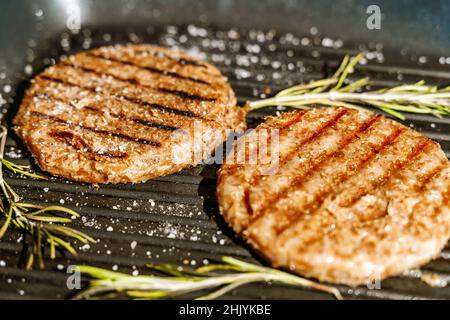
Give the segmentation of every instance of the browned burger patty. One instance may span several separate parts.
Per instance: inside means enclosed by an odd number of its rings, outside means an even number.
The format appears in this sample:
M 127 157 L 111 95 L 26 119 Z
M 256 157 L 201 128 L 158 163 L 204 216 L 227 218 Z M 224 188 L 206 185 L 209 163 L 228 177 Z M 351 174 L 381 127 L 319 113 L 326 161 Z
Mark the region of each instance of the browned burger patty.
M 277 117 L 271 117 L 256 129 L 279 129 L 279 169 L 272 175 L 263 174 L 269 164 L 248 165 L 227 163 L 220 169 L 217 193 L 221 212 L 229 224 L 276 267 L 286 267 L 298 273 L 331 282 L 356 285 L 387 277 L 421 265 L 438 255 L 450 237 L 450 164 L 439 145 L 420 134 L 394 121 L 369 112 L 338 108 L 320 108 L 302 112 L 287 113 Z M 238 147 L 237 152 L 243 154 L 250 152 Z
M 73 180 L 94 183 L 114 183 L 141 182 L 156 177 L 176 172 L 184 168 L 195 165 L 210 154 L 226 137 L 227 131 L 244 129 L 245 113 L 236 106 L 235 96 L 226 79 L 217 68 L 208 63 L 193 58 L 183 53 L 148 45 L 122 45 L 111 47 L 105 47 L 73 55 L 48 68 L 34 79 L 14 120 L 17 134 L 23 139 L 42 169 L 58 176 Z M 202 133 L 201 138 L 194 139 L 190 150 L 184 144 L 186 139 L 175 140 L 179 128 L 190 137 L 194 138 L 194 128 Z M 180 161 L 173 161 L 173 149 L 184 149 L 185 157 L 191 151 L 202 152 L 200 156 L 187 157 Z

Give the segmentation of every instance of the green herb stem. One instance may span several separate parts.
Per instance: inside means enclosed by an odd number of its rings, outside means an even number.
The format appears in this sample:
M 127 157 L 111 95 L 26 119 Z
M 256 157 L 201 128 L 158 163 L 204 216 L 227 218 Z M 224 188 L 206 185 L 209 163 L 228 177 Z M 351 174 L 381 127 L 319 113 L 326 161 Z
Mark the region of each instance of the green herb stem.
M 370 78 L 364 78 L 353 81 L 345 85 L 348 75 L 352 73 L 355 67 L 363 57 L 362 53 L 353 58 L 346 56 L 335 74 L 330 78 L 313 81 L 307 84 L 301 84 L 281 91 L 273 97 L 247 103 L 250 111 L 269 106 L 284 106 L 302 109 L 308 108 L 315 105 L 336 106 L 358 109 L 363 109 L 368 106 L 377 108 L 401 120 L 406 119 L 402 112 L 421 114 L 429 114 L 439 117 L 450 115 L 450 87 L 440 89 L 435 86 L 427 86 L 423 80 L 413 84 L 375 90 L 366 90 L 370 83 Z
M 6 201 L 0 201 L 0 215 L 5 216 L 5 221 L 0 229 L 0 239 L 4 237 L 8 229 L 12 226 L 24 233 L 28 235 L 28 245 L 27 260 L 25 265 L 26 269 L 31 269 L 37 257 L 39 267 L 44 268 L 44 251 L 46 247 L 50 247 L 50 258 L 55 260 L 56 254 L 56 249 L 69 252 L 74 255 L 78 254 L 69 241 L 70 240 L 77 240 L 83 243 L 95 242 L 94 239 L 83 233 L 74 229 L 65 226 L 65 224 L 71 223 L 73 218 L 79 217 L 79 214 L 72 210 L 61 206 L 53 206 L 43 207 L 33 204 L 21 202 L 21 198 L 4 179 L 3 174 L 3 166 L 16 174 L 20 174 L 35 179 L 46 179 L 46 177 L 33 173 L 29 172 L 29 167 L 15 164 L 3 158 L 7 134 L 7 129 L 1 125 L 0 140 L 0 188 Z
M 256 282 L 273 282 L 316 289 L 333 295 L 338 299 L 342 299 L 340 292 L 335 288 L 306 279 L 280 270 L 259 266 L 241 261 L 231 257 L 222 257 L 222 264 L 209 265 L 193 270 L 185 270 L 175 266 L 149 264 L 149 268 L 168 274 L 168 276 L 151 276 L 147 275 L 133 276 L 126 274 L 88 266 L 79 266 L 81 273 L 94 278 L 87 289 L 76 295 L 75 299 L 101 298 L 104 294 L 109 296 L 124 293 L 132 298 L 143 299 L 156 299 L 174 297 L 186 294 L 197 294 L 197 299 L 215 299 L 243 285 Z M 205 290 L 213 290 L 204 296 L 198 293 Z M 219 270 L 229 272 L 225 274 L 212 273 Z

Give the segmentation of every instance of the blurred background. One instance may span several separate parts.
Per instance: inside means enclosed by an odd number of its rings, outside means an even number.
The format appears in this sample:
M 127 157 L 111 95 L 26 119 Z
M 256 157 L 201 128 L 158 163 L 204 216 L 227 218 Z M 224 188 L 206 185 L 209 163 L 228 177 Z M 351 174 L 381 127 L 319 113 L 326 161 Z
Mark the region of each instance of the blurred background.
M 345 41 L 381 41 L 389 48 L 416 50 L 422 53 L 443 54 L 447 53 L 450 46 L 450 2 L 445 0 L 399 0 L 395 1 L 381 0 L 318 0 L 314 1 L 302 0 L 179 0 L 28 0 L 12 1 L 2 0 L 0 6 L 1 24 L 0 37 L 3 43 L 1 51 L 21 44 L 27 38 L 37 37 L 36 40 L 44 39 L 65 28 L 71 6 L 80 8 L 82 25 L 97 26 L 108 25 L 112 23 L 129 27 L 153 24 L 178 24 L 191 23 L 231 27 L 236 26 L 266 30 L 273 28 L 279 31 L 288 31 L 300 34 L 309 34 L 312 27 L 320 35 L 339 38 Z M 374 31 L 366 29 L 367 9 L 371 5 L 379 5 L 382 15 L 382 29 Z
M 18 83 L 58 59 L 61 54 L 85 49 L 94 46 L 123 42 L 150 42 L 183 49 L 199 54 L 215 45 L 219 49 L 228 50 L 225 45 L 211 38 L 211 31 L 251 36 L 257 45 L 276 37 L 297 48 L 347 48 L 355 51 L 364 50 L 375 51 L 370 57 L 380 62 L 390 61 L 397 64 L 416 64 L 433 66 L 437 68 L 450 66 L 450 2 L 445 0 L 399 0 L 395 1 L 381 0 L 216 0 L 33 0 L 10 1 L 1 0 L 0 5 L 0 42 L 0 88 L 4 89 L 0 101 L 0 106 L 11 101 L 10 97 Z M 379 9 L 379 28 L 369 29 L 367 23 L 371 15 L 367 9 L 375 4 Z M 173 33 L 186 26 L 192 27 L 181 37 Z M 207 39 L 198 45 L 191 41 L 191 37 L 202 37 Z M 173 35 L 173 39 L 162 39 L 163 29 Z M 308 51 L 306 55 L 317 59 L 321 52 Z M 79 46 L 71 44 L 73 37 L 79 37 Z
M 417 60 L 423 55 L 428 62 L 437 65 L 450 63 L 450 2 L 445 0 L 399 0 L 395 1 L 381 0 L 227 0 L 67 0 L 29 0 L 13 1 L 1 0 L 0 5 L 0 40 L 2 44 L 0 51 L 0 84 L 13 85 L 26 62 L 33 62 L 34 69 L 43 67 L 35 59 L 37 55 L 36 48 L 46 53 L 48 60 L 57 54 L 55 44 L 64 46 L 63 39 L 54 40 L 69 29 L 73 35 L 83 29 L 85 34 L 91 30 L 114 30 L 133 35 L 148 31 L 159 26 L 182 25 L 192 24 L 226 31 L 236 27 L 241 30 L 275 31 L 279 33 L 287 33 L 300 39 L 304 36 L 309 36 L 308 40 L 292 42 L 296 45 L 319 45 L 332 46 L 336 44 L 328 40 L 338 40 L 337 45 L 364 50 L 369 45 L 396 60 L 410 59 Z M 369 17 L 367 10 L 370 5 L 376 5 L 380 8 L 381 18 L 380 29 L 369 29 L 366 24 Z M 129 43 L 130 39 L 115 39 L 113 33 L 109 42 L 107 35 L 103 44 L 120 41 Z M 134 41 L 146 42 L 157 41 L 157 39 L 146 37 Z M 27 67 L 28 74 L 37 71 Z

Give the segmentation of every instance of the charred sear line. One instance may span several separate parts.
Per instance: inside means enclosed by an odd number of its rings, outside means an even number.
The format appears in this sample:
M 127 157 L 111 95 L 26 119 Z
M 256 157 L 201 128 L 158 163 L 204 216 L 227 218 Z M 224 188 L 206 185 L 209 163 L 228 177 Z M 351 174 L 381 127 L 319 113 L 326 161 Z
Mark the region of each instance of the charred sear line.
M 434 179 L 446 168 L 448 161 L 444 160 L 439 164 L 439 165 L 426 176 L 421 179 L 420 183 L 416 188 L 417 191 L 420 192 L 424 190 L 430 182 Z
M 80 70 L 84 72 L 94 74 L 99 77 L 103 77 L 108 76 L 116 80 L 120 81 L 127 82 L 132 85 L 141 87 L 154 89 L 153 87 L 145 85 L 141 83 L 136 79 L 118 77 L 118 76 L 108 73 L 98 72 L 95 68 L 91 68 L 68 63 L 63 63 L 63 65 L 69 67 Z M 158 91 L 165 93 L 174 95 L 185 99 L 189 99 L 203 101 L 214 101 L 217 99 L 213 98 L 204 97 L 186 92 L 181 90 L 161 88 L 157 88 Z
M 131 66 L 154 73 L 167 76 L 178 79 L 186 80 L 197 83 L 201 84 L 210 85 L 210 83 L 204 80 L 182 75 L 177 73 L 148 66 L 143 66 L 131 61 L 124 60 L 112 57 L 107 57 L 103 55 L 99 54 L 90 53 L 86 53 L 86 55 L 100 59 L 113 62 Z
M 246 186 L 245 190 L 244 191 L 244 197 L 243 201 L 246 209 L 250 216 L 254 215 L 253 214 L 253 209 L 250 202 L 250 191 L 249 186 Z
M 386 174 L 380 179 L 370 188 L 374 190 L 385 184 L 391 177 L 390 173 L 394 172 L 398 172 L 411 163 L 411 161 L 422 154 L 427 147 L 433 142 L 427 138 L 423 138 L 421 142 L 414 146 L 411 152 L 409 152 L 407 156 L 404 160 L 396 162 L 390 167 L 386 169 Z M 366 194 L 367 190 L 361 190 L 357 195 L 348 201 L 344 202 L 339 204 L 344 207 L 349 207 L 356 203 L 362 197 Z
M 323 124 L 323 126 L 316 131 L 312 136 L 302 141 L 301 142 L 299 146 L 292 152 L 287 155 L 287 157 L 283 158 L 280 164 L 284 164 L 291 160 L 294 155 L 304 146 L 308 144 L 312 143 L 316 140 L 323 134 L 327 131 L 327 129 L 331 127 L 337 123 L 339 119 L 345 115 L 348 111 L 346 110 L 342 110 L 336 114 L 333 118 Z
M 310 143 L 312 143 L 324 133 L 326 132 L 328 128 L 332 127 L 336 122 L 348 112 L 347 110 L 340 110 L 336 115 L 326 122 L 324 122 L 320 128 L 313 134 L 308 138 L 303 140 L 290 152 L 284 157 L 280 161 L 280 167 L 285 164 L 293 158 L 299 151 L 304 146 Z M 252 185 L 254 186 L 258 185 L 261 180 L 263 176 L 260 174 L 253 178 Z M 293 125 L 299 121 L 303 117 L 298 117 L 297 120 L 287 126 L 289 127 Z M 263 203 L 262 207 L 264 207 L 268 204 L 267 203 Z
M 76 151 L 85 152 L 89 154 L 95 158 L 98 156 L 113 159 L 122 159 L 128 157 L 127 153 L 119 151 L 109 151 L 105 152 L 95 151 L 80 137 L 68 131 L 51 131 L 49 135 L 65 143 L 75 149 Z
M 80 70 L 86 73 L 94 74 L 100 78 L 109 77 L 119 81 L 127 82 L 132 85 L 145 87 L 147 86 L 143 85 L 137 80 L 133 78 L 124 78 L 108 73 L 96 71 L 98 70 L 95 68 L 88 67 L 77 64 L 70 63 L 66 61 L 65 60 L 62 64 L 62 65 L 75 69 Z
M 342 153 L 345 147 L 352 143 L 364 133 L 374 126 L 374 124 L 382 118 L 379 114 L 361 126 L 360 129 L 342 143 L 338 149 L 326 158 L 321 161 L 315 166 L 304 176 L 295 178 L 289 188 L 296 188 L 301 186 L 306 178 L 314 171 L 316 171 L 322 166 L 329 162 L 330 160 L 344 157 L 344 153 Z M 363 158 L 354 163 L 354 170 L 346 171 L 340 174 L 335 182 L 335 188 L 339 188 L 339 186 L 355 174 L 357 174 L 364 164 L 371 159 L 377 154 L 378 150 L 375 148 Z M 324 200 L 327 197 L 332 193 L 332 184 L 323 190 L 315 194 L 314 195 L 309 203 L 307 203 L 303 211 L 307 211 L 316 210 Z M 299 212 L 294 212 L 288 216 L 286 223 L 277 227 L 277 234 L 281 234 L 291 226 L 294 223 L 300 219 L 301 215 Z M 379 149 L 383 149 L 386 144 L 388 144 L 392 137 L 388 137 L 379 147 Z M 285 197 L 287 195 L 281 195 L 280 199 Z M 395 133 L 395 137 L 397 137 L 398 133 Z
M 110 116 L 123 121 L 132 122 L 146 126 L 168 131 L 174 131 L 180 129 L 176 127 L 150 121 L 144 119 L 136 118 L 129 118 L 125 116 L 111 113 Z M 66 101 L 62 99 L 51 96 L 45 93 L 35 93 L 34 96 L 39 98 L 48 100 L 49 101 L 62 103 L 73 108 L 74 108 L 69 101 Z M 83 108 L 97 113 L 104 114 L 101 109 L 87 105 Z
M 64 85 L 78 88 L 89 91 L 94 93 L 98 93 L 97 92 L 94 88 L 87 86 L 77 84 L 67 80 L 54 77 L 48 75 L 42 74 L 43 75 L 39 75 L 39 78 L 44 80 L 49 81 L 60 84 Z
M 168 131 L 174 131 L 179 129 L 181 129 L 176 127 L 158 123 L 148 121 L 141 119 L 137 119 L 131 119 L 131 121 L 145 126 L 150 127 L 156 128 Z
M 376 157 L 377 155 L 382 153 L 385 149 L 392 145 L 400 136 L 405 130 L 401 127 L 397 127 L 394 131 L 383 140 L 379 145 L 372 147 L 371 151 L 360 161 L 359 161 L 351 174 L 347 173 L 342 176 L 335 187 L 335 190 L 340 190 L 343 184 L 349 179 L 356 175 L 365 167 L 369 166 Z M 337 192 L 326 193 L 322 195 L 321 199 L 325 199 L 327 197 L 332 196 L 333 200 L 339 195 L 339 191 L 335 191 Z
M 199 116 L 190 111 L 181 110 L 177 109 L 173 109 L 163 105 L 156 103 L 150 103 L 136 98 L 132 98 L 127 96 L 119 96 L 119 97 L 124 99 L 135 104 L 152 108 L 156 109 L 170 113 L 187 117 L 194 118 L 200 118 Z
M 311 169 L 299 175 L 292 179 L 290 183 L 272 196 L 268 198 L 265 204 L 259 212 L 259 215 L 262 215 L 277 204 L 280 200 L 287 196 L 288 192 L 287 191 L 292 188 L 296 188 L 300 187 L 313 172 L 315 172 L 325 165 L 337 155 L 345 148 L 358 138 L 358 136 L 368 130 L 381 117 L 377 115 L 360 125 L 359 125 L 357 129 L 343 137 L 335 150 L 326 153 L 318 159 L 317 163 L 314 164 L 313 163 Z M 289 216 L 287 223 L 288 224 L 293 220 L 295 220 L 298 213 L 294 213 Z M 283 226 L 278 229 L 282 230 Z
M 203 97 L 198 95 L 192 94 L 181 90 L 162 88 L 154 88 L 150 86 L 143 84 L 137 79 L 133 78 L 124 78 L 110 73 L 100 72 L 96 70 L 98 69 L 93 68 L 70 63 L 66 62 L 61 63 L 67 67 L 83 71 L 83 72 L 88 73 L 94 74 L 101 78 L 106 77 L 110 77 L 114 79 L 119 81 L 126 82 L 134 86 L 155 89 L 161 92 L 181 97 L 185 99 L 189 99 L 203 101 L 215 101 L 216 98 Z
M 203 119 L 201 117 L 190 111 L 175 109 L 159 104 L 155 103 L 151 103 L 135 98 L 123 95 L 112 95 L 110 96 L 119 99 L 124 99 L 134 104 L 138 105 L 152 108 L 160 110 L 166 112 L 186 117 Z M 91 92 L 96 94 L 100 94 L 93 87 L 85 86 L 74 83 L 65 79 L 61 79 L 53 77 L 46 75 L 41 75 L 40 78 L 49 81 L 57 83 L 64 85 L 83 89 Z
M 284 130 L 283 131 L 288 129 L 294 125 L 301 121 L 301 120 L 305 115 L 305 114 L 309 112 L 311 110 L 307 110 L 305 111 L 301 111 L 297 112 L 294 116 L 280 126 L 280 130 Z
M 297 111 L 295 115 L 290 119 L 277 128 L 281 129 L 280 130 L 280 134 L 287 131 L 289 128 L 301 121 L 305 114 L 309 112 L 311 110 L 305 110 L 303 111 Z M 244 167 L 244 165 L 243 164 L 231 163 L 232 164 L 228 164 L 227 171 L 228 175 L 234 175 L 236 171 L 240 168 Z M 251 186 L 259 177 L 255 177 L 253 174 L 252 177 L 248 180 L 252 181 L 252 182 Z M 272 135 L 268 135 L 267 145 L 272 142 L 271 141 Z M 248 159 L 248 148 L 245 148 L 245 159 Z M 249 192 L 246 188 L 245 192 L 247 192 L 247 201 L 248 199 Z M 257 154 L 259 154 L 259 143 L 257 146 Z M 250 207 L 248 201 L 247 205 Z
M 158 90 L 164 93 L 166 93 L 178 96 L 184 99 L 188 99 L 202 101 L 215 101 L 218 99 L 211 97 L 205 97 L 198 95 L 189 93 L 181 90 L 177 90 L 165 88 L 158 88 Z
M 382 143 L 375 147 L 361 159 L 357 161 L 354 165 L 355 166 L 350 172 L 346 171 L 342 173 L 338 176 L 337 180 L 334 185 L 327 186 L 325 190 L 316 194 L 309 204 L 307 204 L 305 211 L 312 210 L 314 205 L 317 206 L 315 210 L 322 205 L 323 201 L 329 197 L 333 197 L 334 200 L 338 195 L 339 191 L 344 183 L 351 178 L 359 173 L 362 168 L 373 160 L 377 154 L 378 154 L 388 146 L 392 144 L 400 135 L 403 131 L 400 127 L 398 130 L 394 131 L 394 133 L 385 138 Z M 277 234 L 279 235 L 290 228 L 292 226 L 302 217 L 298 215 L 292 222 L 291 220 L 291 225 L 285 225 L 277 228 Z M 341 154 L 341 157 L 344 157 L 344 154 Z
M 132 137 L 121 133 L 113 132 L 105 130 L 101 130 L 85 126 L 81 124 L 73 123 L 64 120 L 57 117 L 51 116 L 40 112 L 32 111 L 31 114 L 38 117 L 66 125 L 70 127 L 78 127 L 85 130 L 95 133 L 107 136 L 110 136 L 136 143 L 157 147 L 161 147 L 161 143 L 141 138 Z

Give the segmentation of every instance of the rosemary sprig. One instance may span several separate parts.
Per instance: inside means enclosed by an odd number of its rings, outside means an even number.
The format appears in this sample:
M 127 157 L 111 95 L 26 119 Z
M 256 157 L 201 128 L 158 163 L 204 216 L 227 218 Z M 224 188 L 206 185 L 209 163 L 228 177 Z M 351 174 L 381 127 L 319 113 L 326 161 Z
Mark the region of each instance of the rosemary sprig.
M 39 267 L 44 268 L 44 249 L 49 246 L 51 260 L 55 258 L 57 249 L 76 255 L 76 251 L 68 239 L 77 240 L 83 243 L 95 242 L 92 238 L 79 231 L 65 226 L 65 224 L 69 223 L 75 218 L 79 217 L 79 214 L 72 210 L 61 206 L 53 206 L 43 207 L 28 203 L 21 202 L 21 198 L 3 178 L 3 166 L 15 173 L 24 175 L 34 179 L 46 179 L 46 177 L 32 173 L 28 171 L 28 166 L 17 165 L 3 158 L 7 134 L 7 128 L 1 125 L 0 140 L 0 188 L 3 193 L 4 202 L 0 198 L 0 214 L 6 219 L 0 229 L 0 239 L 2 239 L 8 229 L 12 226 L 23 232 L 27 247 L 26 269 L 31 269 L 37 257 Z
M 365 55 L 361 53 L 353 58 L 345 57 L 335 74 L 330 78 L 313 81 L 307 84 L 300 84 L 281 91 L 273 97 L 247 103 L 249 110 L 253 110 L 270 106 L 285 106 L 302 109 L 315 105 L 336 106 L 359 109 L 369 106 L 375 107 L 398 119 L 405 120 L 404 112 L 420 114 L 429 114 L 439 117 L 450 115 L 450 86 L 443 88 L 426 85 L 425 81 L 420 81 L 414 84 L 376 90 L 367 90 L 367 86 L 370 85 L 370 78 L 364 78 L 346 83 L 348 75 L 352 73 L 355 67 Z
M 147 264 L 148 268 L 164 273 L 168 276 L 157 276 L 147 275 L 133 276 L 126 274 L 89 266 L 79 266 L 81 273 L 93 278 L 86 289 L 73 298 L 78 299 L 85 299 L 106 297 L 110 298 L 122 293 L 134 299 L 153 299 L 172 298 L 190 293 L 194 294 L 206 290 L 214 290 L 205 295 L 197 295 L 197 299 L 201 300 L 217 298 L 243 285 L 256 282 L 273 282 L 316 289 L 331 294 L 338 299 L 342 299 L 340 292 L 335 288 L 308 280 L 286 272 L 244 262 L 231 257 L 222 257 L 222 264 L 213 264 L 204 266 L 194 270 L 185 270 L 180 267 L 169 265 Z M 232 271 L 225 273 L 217 273 L 213 271 Z

